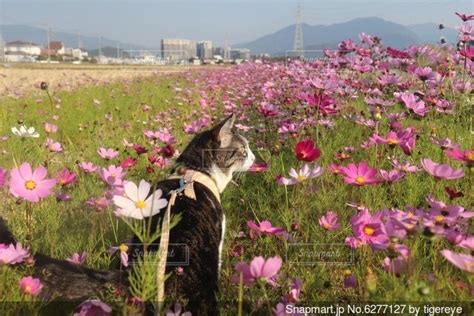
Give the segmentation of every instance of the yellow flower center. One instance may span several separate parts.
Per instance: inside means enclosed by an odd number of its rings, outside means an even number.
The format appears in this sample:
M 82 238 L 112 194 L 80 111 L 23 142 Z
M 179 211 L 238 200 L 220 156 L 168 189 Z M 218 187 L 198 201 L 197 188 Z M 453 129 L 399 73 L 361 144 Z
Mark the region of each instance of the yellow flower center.
M 306 178 L 304 175 L 298 175 L 297 180 L 298 182 L 302 182 L 307 179 Z
M 128 246 L 124 244 L 122 244 L 119 246 L 119 250 L 122 252 L 127 252 L 128 250 Z
M 141 200 L 138 200 L 137 202 L 136 200 L 135 207 L 139 209 L 143 209 L 147 206 L 146 205 L 145 201 Z
M 434 217 L 435 221 L 438 223 L 439 223 L 443 222 L 444 218 L 444 216 L 440 215 L 438 215 Z
M 471 151 L 467 153 L 466 158 L 468 161 L 474 161 L 474 151 Z
M 390 145 L 394 145 L 398 144 L 398 140 L 394 139 L 388 139 L 388 144 Z
M 412 212 L 408 212 L 407 217 L 410 219 L 414 217 L 414 214 Z
M 474 273 L 474 263 L 472 262 L 466 262 L 465 265 L 466 265 L 466 269 L 467 271 L 472 273 L 473 271 Z
M 365 182 L 365 178 L 361 176 L 359 176 L 355 178 L 355 182 L 360 185 L 363 185 Z
M 352 274 L 351 270 L 350 269 L 346 269 L 344 270 L 343 271 L 343 275 L 348 276 Z
M 366 235 L 371 236 L 374 234 L 375 230 L 374 228 L 367 226 L 365 226 L 363 230 Z
M 25 292 L 27 293 L 31 293 L 32 291 L 32 286 L 30 285 L 26 285 L 25 288 Z
M 36 182 L 32 180 L 29 180 L 25 182 L 25 185 L 26 189 L 31 190 L 33 190 L 37 187 L 37 183 Z

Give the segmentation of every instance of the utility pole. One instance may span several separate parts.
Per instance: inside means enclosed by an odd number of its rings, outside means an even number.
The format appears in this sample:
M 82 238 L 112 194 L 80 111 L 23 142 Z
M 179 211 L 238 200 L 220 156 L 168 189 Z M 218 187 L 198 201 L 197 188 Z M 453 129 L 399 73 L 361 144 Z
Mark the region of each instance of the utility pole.
M 98 60 L 99 58 L 99 62 L 100 64 L 100 60 L 103 58 L 101 58 L 102 54 L 102 42 L 100 34 L 99 36 L 99 55 Z
M 5 44 L 3 40 L 3 20 L 4 19 L 0 20 L 0 60 L 1 62 L 5 62 Z M 0 0 L 0 12 L 2 12 L 2 15 L 3 15 L 3 1 Z M 1 16 L 0 17 L 3 18 L 3 16 Z
M 51 28 L 49 24 L 47 26 L 47 39 L 48 55 L 48 63 L 52 62 L 51 61 Z
M 295 29 L 294 45 L 293 49 L 298 55 L 299 58 L 303 57 L 304 44 L 303 43 L 303 33 L 301 20 L 302 18 L 302 8 L 300 4 L 298 4 L 297 11 Z

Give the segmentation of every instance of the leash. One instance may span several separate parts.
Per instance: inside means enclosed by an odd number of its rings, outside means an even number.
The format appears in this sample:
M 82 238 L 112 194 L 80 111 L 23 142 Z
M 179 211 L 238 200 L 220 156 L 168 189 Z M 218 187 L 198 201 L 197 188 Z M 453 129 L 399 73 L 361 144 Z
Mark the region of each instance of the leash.
M 165 275 L 170 232 L 170 227 L 171 209 L 175 202 L 178 194 L 182 193 L 189 198 L 196 200 L 196 195 L 194 189 L 194 182 L 199 182 L 208 188 L 214 195 L 220 203 L 220 196 L 219 191 L 213 179 L 204 173 L 192 170 L 188 170 L 182 175 L 172 175 L 167 179 L 179 179 L 180 187 L 169 192 L 170 197 L 163 219 L 158 255 L 159 255 L 156 271 L 156 279 L 158 287 L 157 290 L 157 302 L 158 306 L 154 315 L 159 315 L 164 301 L 164 291 Z

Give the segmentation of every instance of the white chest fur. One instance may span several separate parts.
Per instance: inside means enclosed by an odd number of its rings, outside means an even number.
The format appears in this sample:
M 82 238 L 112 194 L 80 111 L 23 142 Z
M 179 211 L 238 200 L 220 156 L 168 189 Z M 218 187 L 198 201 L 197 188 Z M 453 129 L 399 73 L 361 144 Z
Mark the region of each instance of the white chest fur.
M 220 272 L 222 261 L 222 254 L 224 242 L 225 233 L 226 223 L 225 216 L 223 213 L 222 224 L 222 232 L 220 241 L 219 246 L 219 261 L 218 268 L 219 272 Z

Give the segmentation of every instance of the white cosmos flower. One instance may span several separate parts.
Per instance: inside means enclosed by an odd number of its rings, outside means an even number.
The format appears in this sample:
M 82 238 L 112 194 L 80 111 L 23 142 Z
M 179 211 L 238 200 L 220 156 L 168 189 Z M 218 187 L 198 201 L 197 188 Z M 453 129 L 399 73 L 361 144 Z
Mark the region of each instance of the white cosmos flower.
M 17 136 L 22 137 L 30 137 L 37 138 L 39 137 L 39 133 L 35 131 L 35 128 L 33 127 L 28 128 L 24 125 L 23 125 L 19 127 L 21 128 L 13 127 L 11 129 L 12 133 Z
M 136 184 L 130 181 L 124 184 L 125 196 L 119 195 L 114 195 L 113 198 L 114 204 L 118 207 L 116 214 L 120 216 L 131 217 L 137 219 L 143 219 L 154 215 L 160 212 L 160 210 L 167 206 L 167 200 L 162 198 L 162 190 L 158 189 L 151 195 L 147 198 L 150 191 L 151 185 L 144 180 L 140 180 L 138 188 Z
M 278 181 L 279 184 L 286 185 L 293 185 L 304 181 L 308 179 L 315 178 L 321 176 L 323 172 L 323 169 L 319 166 L 316 165 L 312 170 L 309 164 L 305 164 L 299 171 L 297 171 L 293 168 L 290 169 L 289 174 L 290 178 L 281 177 Z

